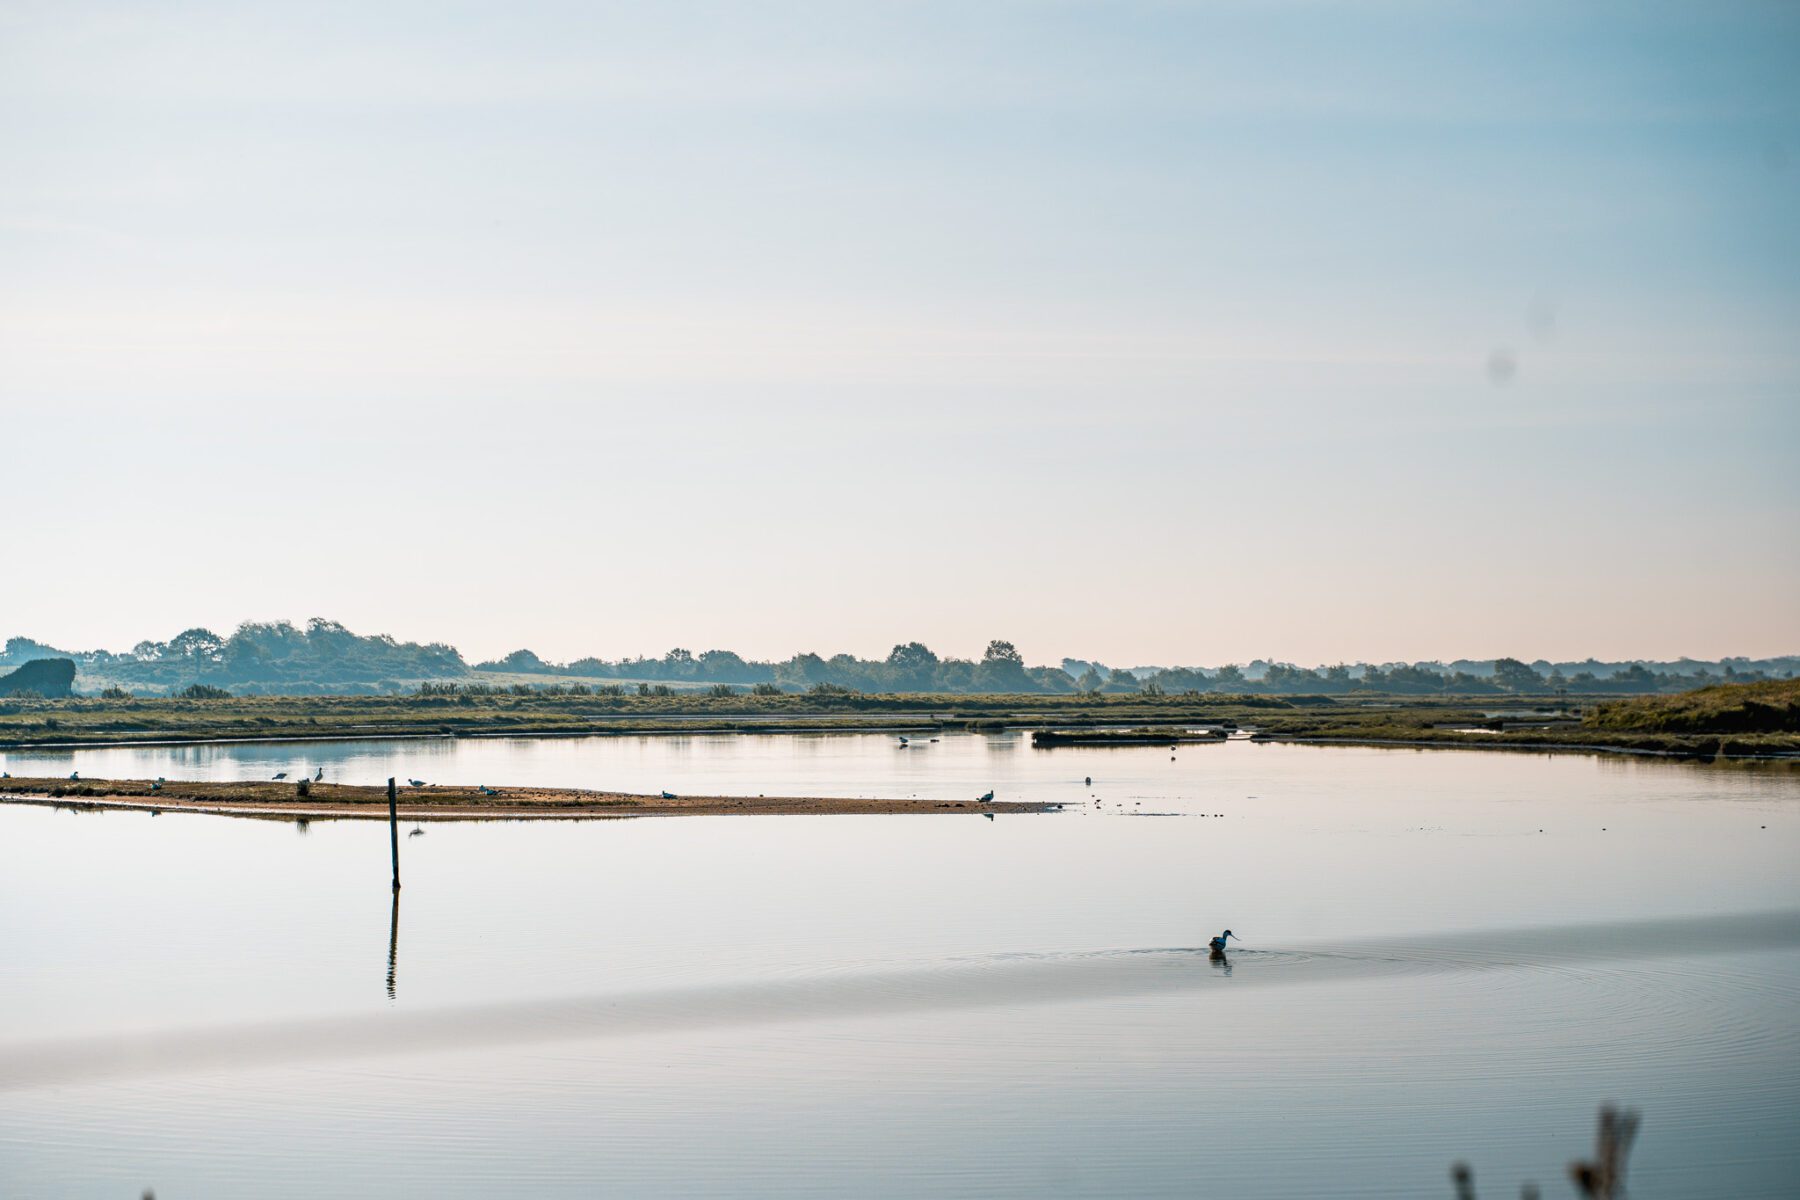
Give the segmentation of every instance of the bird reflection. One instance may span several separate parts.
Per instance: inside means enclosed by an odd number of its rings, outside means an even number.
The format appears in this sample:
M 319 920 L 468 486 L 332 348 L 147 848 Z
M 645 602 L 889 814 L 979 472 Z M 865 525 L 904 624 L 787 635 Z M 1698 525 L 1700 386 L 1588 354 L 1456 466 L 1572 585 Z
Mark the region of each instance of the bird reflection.
M 392 903 L 390 921 L 390 940 L 387 965 L 386 986 L 386 993 L 391 1002 L 396 999 L 397 952 L 398 940 L 398 923 L 400 907 L 400 892 L 397 887 L 392 894 Z
M 1229 977 L 1232 973 L 1233 966 L 1223 950 L 1214 949 L 1209 952 L 1209 962 L 1215 968 L 1222 969 L 1225 976 Z

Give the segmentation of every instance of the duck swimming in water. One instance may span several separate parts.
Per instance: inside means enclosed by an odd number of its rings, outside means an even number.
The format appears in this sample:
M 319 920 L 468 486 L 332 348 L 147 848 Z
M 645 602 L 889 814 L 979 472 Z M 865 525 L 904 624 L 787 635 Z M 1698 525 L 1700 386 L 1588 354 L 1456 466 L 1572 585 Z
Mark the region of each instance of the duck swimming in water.
M 1215 955 L 1221 955 L 1225 952 L 1227 945 L 1227 940 L 1236 936 L 1228 928 L 1222 935 L 1211 939 L 1209 943 L 1209 951 Z

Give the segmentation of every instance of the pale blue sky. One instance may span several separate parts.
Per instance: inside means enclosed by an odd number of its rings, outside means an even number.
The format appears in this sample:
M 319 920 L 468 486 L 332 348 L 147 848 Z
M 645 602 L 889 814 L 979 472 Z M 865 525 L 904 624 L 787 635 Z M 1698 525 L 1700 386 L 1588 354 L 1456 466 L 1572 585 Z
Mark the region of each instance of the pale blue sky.
M 194 4 L 0 4 L 0 387 L 6 495 L 0 563 L 33 582 L 0 594 L 0 633 L 119 648 L 193 624 L 318 615 L 489 655 L 526 643 L 551 657 L 705 649 L 881 653 L 901 639 L 964 655 L 1006 635 L 1034 662 L 1076 653 L 1122 662 L 1764 654 L 1800 650 L 1800 14 L 1792 4 L 1595 3 L 1571 4 Z

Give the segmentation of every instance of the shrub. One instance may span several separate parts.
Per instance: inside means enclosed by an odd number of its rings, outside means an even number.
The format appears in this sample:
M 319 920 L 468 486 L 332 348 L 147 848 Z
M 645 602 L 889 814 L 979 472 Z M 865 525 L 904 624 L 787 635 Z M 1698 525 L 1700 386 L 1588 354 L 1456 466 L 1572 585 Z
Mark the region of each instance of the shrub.
M 728 684 L 713 684 L 707 691 L 707 695 L 717 698 L 726 698 L 737 694 L 735 688 Z
M 188 700 L 220 700 L 232 698 L 232 693 L 226 689 L 210 685 L 195 683 L 177 693 L 178 698 Z
M 783 694 L 781 689 L 775 683 L 756 683 L 751 690 L 751 694 L 757 696 L 778 696 Z
M 106 687 L 101 692 L 99 698 L 110 701 L 127 701 L 134 698 L 133 693 L 116 685 Z

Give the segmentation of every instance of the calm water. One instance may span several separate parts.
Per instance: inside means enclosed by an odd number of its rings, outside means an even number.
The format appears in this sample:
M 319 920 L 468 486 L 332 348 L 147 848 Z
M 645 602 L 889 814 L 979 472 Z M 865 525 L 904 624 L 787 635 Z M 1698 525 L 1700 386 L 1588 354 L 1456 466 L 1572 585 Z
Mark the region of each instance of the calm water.
M 1646 1114 L 1632 1173 L 1634 1196 L 1791 1196 L 1800 1151 L 1800 773 L 1588 758 L 1246 745 L 1035 751 L 1017 737 L 960 736 L 900 751 L 892 738 L 762 736 L 330 744 L 96 751 L 0 757 L 11 773 L 254 779 L 324 766 L 327 780 L 589 785 L 643 791 L 1064 799 L 1061 815 L 637 820 L 600 823 L 437 825 L 402 844 L 406 891 L 391 907 L 385 828 L 361 823 L 289 824 L 0 808 L 0 1196 L 73 1196 L 550 1195 L 1448 1195 L 1448 1164 L 1469 1158 L 1485 1195 L 1512 1195 L 1529 1178 L 1564 1196 L 1563 1164 L 1589 1150 L 1595 1107 L 1616 1098 Z M 1246 939 L 1225 965 L 1193 949 L 1226 924 Z

